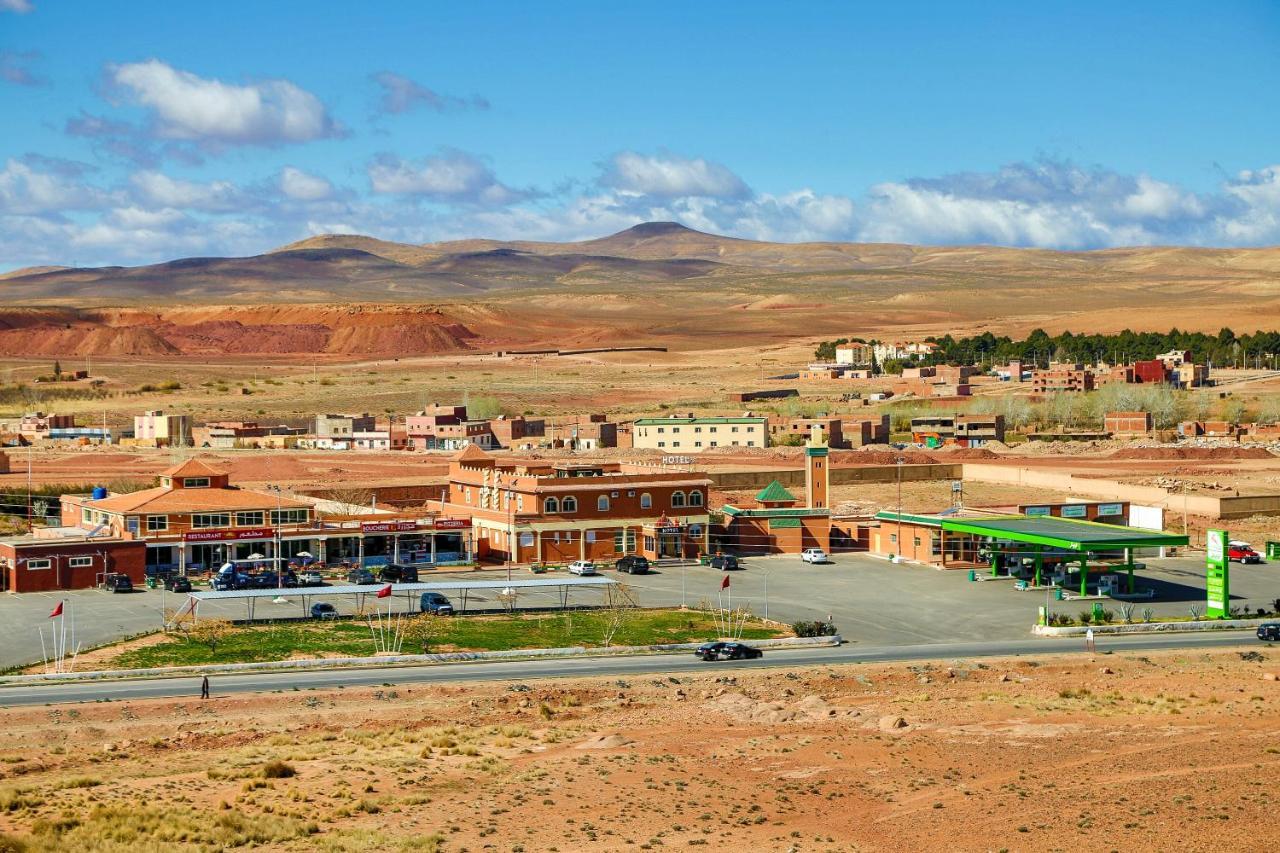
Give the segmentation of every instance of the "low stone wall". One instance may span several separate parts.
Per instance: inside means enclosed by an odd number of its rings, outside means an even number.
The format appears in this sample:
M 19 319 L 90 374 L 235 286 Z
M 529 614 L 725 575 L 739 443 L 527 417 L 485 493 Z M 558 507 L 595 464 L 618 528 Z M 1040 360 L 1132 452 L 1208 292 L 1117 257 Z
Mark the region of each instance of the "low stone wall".
M 1265 620 L 1250 619 L 1242 620 L 1203 620 L 1191 622 L 1162 622 L 1084 626 L 1062 626 L 1056 627 L 1036 625 L 1032 628 L 1033 635 L 1044 637 L 1084 637 L 1091 628 L 1095 636 L 1104 635 L 1183 632 L 1200 632 L 1220 630 L 1254 629 Z

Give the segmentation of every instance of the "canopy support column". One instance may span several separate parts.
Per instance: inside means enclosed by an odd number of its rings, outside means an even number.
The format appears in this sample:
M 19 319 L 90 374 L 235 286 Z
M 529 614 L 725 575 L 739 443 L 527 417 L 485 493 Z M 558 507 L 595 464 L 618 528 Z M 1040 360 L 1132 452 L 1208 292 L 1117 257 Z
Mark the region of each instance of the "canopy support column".
M 996 540 L 993 538 L 991 542 L 991 576 L 995 578 L 998 574 L 999 556 Z M 901 541 L 899 544 L 901 551 Z
M 1035 570 L 1034 585 L 1037 587 L 1041 586 L 1042 580 L 1043 556 L 1043 546 L 1037 545 L 1034 558 L 1034 572 Z
M 1128 577 L 1128 593 L 1132 595 L 1135 591 L 1133 548 L 1125 548 L 1125 558 Z
M 1080 557 L 1080 572 L 1081 576 L 1080 587 L 1080 593 L 1081 597 L 1087 596 L 1088 560 L 1088 553 L 1086 552 Z

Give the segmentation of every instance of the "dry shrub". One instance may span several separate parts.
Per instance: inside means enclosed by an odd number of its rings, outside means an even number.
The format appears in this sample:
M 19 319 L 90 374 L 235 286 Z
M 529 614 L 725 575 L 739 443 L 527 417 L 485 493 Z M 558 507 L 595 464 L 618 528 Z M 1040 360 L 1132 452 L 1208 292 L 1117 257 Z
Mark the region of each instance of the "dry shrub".
M 262 767 L 261 774 L 265 779 L 279 779 L 290 778 L 296 775 L 296 771 L 294 767 L 287 763 L 279 760 L 275 760 L 267 763 Z
M 150 809 L 104 806 L 93 809 L 84 819 L 61 822 L 36 822 L 28 847 L 34 850 L 73 850 L 88 853 L 123 853 L 135 851 L 165 850 L 183 846 L 199 849 L 220 849 L 279 844 L 307 837 L 319 831 L 315 824 L 269 814 L 251 816 L 233 811 L 214 814 L 187 809 Z

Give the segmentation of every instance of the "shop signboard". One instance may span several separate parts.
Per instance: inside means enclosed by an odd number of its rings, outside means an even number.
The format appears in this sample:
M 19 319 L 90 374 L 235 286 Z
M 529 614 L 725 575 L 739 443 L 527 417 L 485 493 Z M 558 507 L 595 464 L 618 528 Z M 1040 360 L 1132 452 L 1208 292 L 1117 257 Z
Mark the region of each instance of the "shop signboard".
M 1210 529 L 1206 535 L 1206 581 L 1207 603 L 1206 615 L 1210 617 L 1221 617 L 1229 614 L 1230 606 L 1228 541 L 1229 536 L 1227 531 Z
M 185 532 L 183 536 L 184 542 L 207 542 L 230 541 L 263 540 L 272 538 L 274 534 L 274 528 L 260 528 L 256 529 L 233 529 L 199 530 Z

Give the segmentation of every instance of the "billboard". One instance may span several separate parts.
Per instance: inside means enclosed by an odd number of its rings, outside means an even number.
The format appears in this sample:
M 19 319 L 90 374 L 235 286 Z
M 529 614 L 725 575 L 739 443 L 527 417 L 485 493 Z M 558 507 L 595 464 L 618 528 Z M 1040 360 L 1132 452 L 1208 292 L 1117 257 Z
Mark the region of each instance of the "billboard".
M 1206 585 L 1207 603 L 1206 616 L 1211 617 L 1223 617 L 1229 615 L 1230 608 L 1228 539 L 1228 531 L 1211 529 L 1206 532 Z

